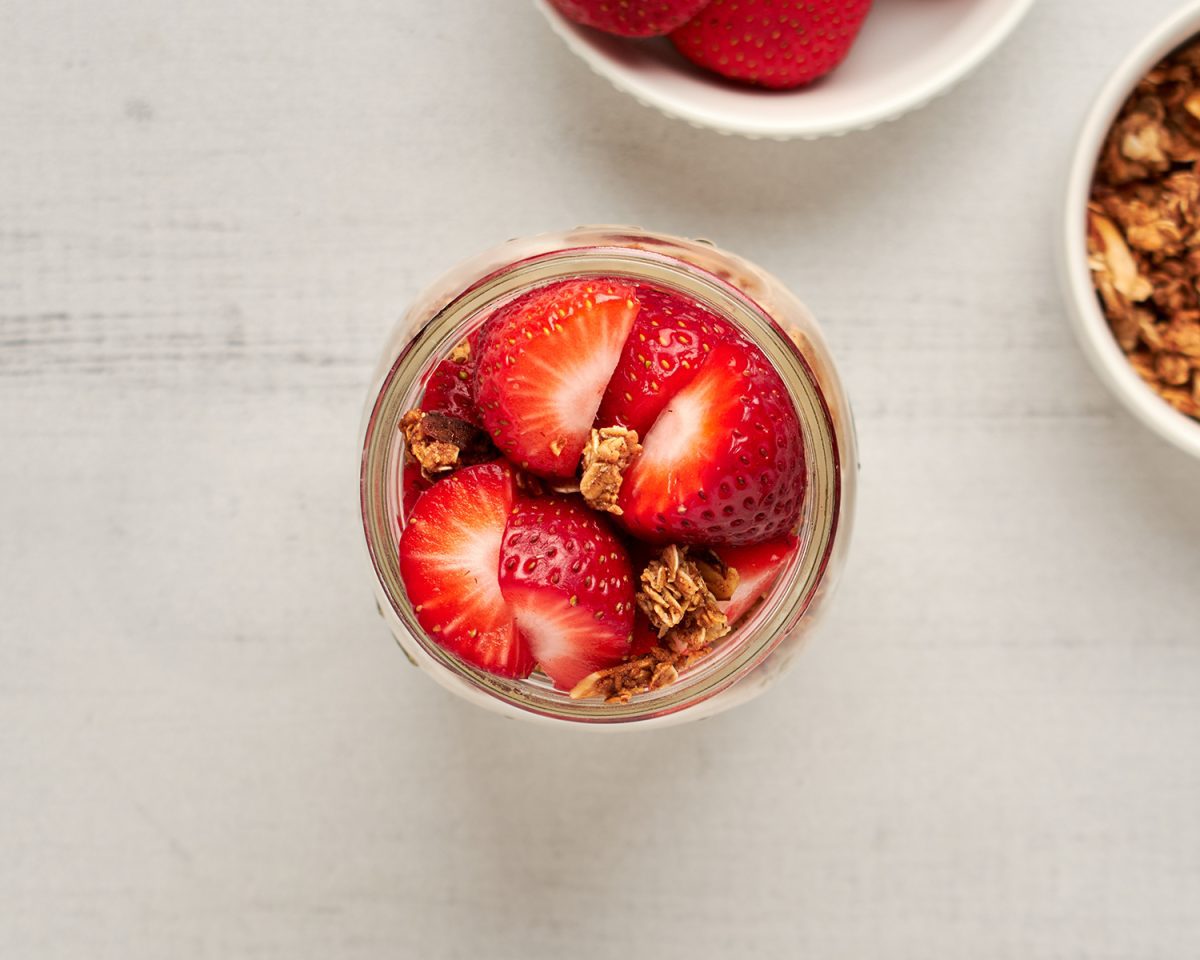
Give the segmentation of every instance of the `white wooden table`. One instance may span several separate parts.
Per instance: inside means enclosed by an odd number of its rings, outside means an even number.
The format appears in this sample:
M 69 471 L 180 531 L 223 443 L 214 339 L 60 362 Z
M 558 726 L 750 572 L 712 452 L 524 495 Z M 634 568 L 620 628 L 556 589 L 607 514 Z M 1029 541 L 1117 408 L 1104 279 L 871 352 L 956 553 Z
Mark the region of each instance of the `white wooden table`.
M 543 957 L 792 955 L 819 958 L 1184 958 L 1200 945 L 1200 465 L 1161 445 L 1117 408 L 1086 368 L 1067 330 L 1052 268 L 1053 215 L 1075 126 L 1109 66 L 1176 0 L 1044 0 L 1004 49 L 946 100 L 874 132 L 814 143 L 748 143 L 670 123 L 615 92 L 569 55 L 527 3 L 354 0 L 172 3 L 167 0 L 6 0 L 0 21 L 0 958 L 224 958 Z M 622 222 L 715 239 L 781 274 L 822 317 L 858 410 L 864 464 L 855 547 L 835 612 L 794 673 L 754 705 L 708 722 L 655 734 L 603 738 L 506 722 L 461 703 L 409 668 L 376 616 L 357 541 L 355 433 L 367 377 L 388 325 L 418 288 L 457 260 L 506 237 L 588 222 Z

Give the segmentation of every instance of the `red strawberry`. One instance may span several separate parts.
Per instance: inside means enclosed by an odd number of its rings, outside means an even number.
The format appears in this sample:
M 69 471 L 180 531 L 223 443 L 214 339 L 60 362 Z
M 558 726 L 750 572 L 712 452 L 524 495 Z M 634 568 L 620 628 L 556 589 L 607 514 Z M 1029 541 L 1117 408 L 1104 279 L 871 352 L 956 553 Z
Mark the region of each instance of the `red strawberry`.
M 735 569 L 738 574 L 738 584 L 729 600 L 720 604 L 730 623 L 734 623 L 760 599 L 768 593 L 785 566 L 798 549 L 798 540 L 794 535 L 789 534 L 763 543 L 736 547 L 722 547 L 717 555 L 726 565 Z
M 701 543 L 711 545 L 756 543 L 788 532 L 797 522 L 806 484 L 805 463 L 800 424 L 783 382 L 760 351 L 752 345 L 725 343 L 714 347 L 698 375 L 669 402 L 643 441 L 644 449 L 626 474 L 617 502 L 624 514 L 618 519 L 633 535 L 657 542 Z
M 510 468 L 501 462 L 463 468 L 435 484 L 418 500 L 400 538 L 400 573 L 420 624 L 432 639 L 465 661 L 501 676 L 520 678 L 528 676 L 536 661 L 520 634 L 498 584 L 500 546 L 514 499 L 514 486 Z
M 770 88 L 787 89 L 809 83 L 834 69 L 846 57 L 871 6 L 871 0 L 713 0 L 700 15 L 673 32 L 670 39 L 684 56 L 701 66 L 729 78 Z
M 635 614 L 632 639 L 629 651 L 629 657 L 636 657 L 646 654 L 653 648 L 661 644 L 656 630 L 642 611 L 638 609 Z
M 554 6 L 570 20 L 613 34 L 629 37 L 644 37 L 665 35 L 684 23 L 706 6 L 709 0 L 551 0 Z
M 577 497 L 552 496 L 520 500 L 507 525 L 500 551 L 500 588 L 541 669 L 562 689 L 569 690 L 590 673 L 620 661 L 629 650 L 635 607 L 631 567 L 624 547 L 597 513 L 587 508 Z
M 574 476 L 597 410 L 639 308 L 632 287 L 611 279 L 584 279 L 558 283 L 533 291 L 500 308 L 487 320 L 479 335 L 474 397 L 484 423 L 500 450 L 514 463 L 534 473 L 558 479 Z
M 483 426 L 473 399 L 473 382 L 477 361 L 476 343 L 478 335 L 478 330 L 466 339 L 467 355 L 462 357 L 456 349 L 451 356 L 441 361 L 430 375 L 420 406 L 426 412 L 442 412 L 477 426 Z
M 671 397 L 691 381 L 715 344 L 738 336 L 732 325 L 696 302 L 682 295 L 651 287 L 639 286 L 635 294 L 641 306 L 597 415 L 596 423 L 601 426 L 623 425 L 644 437 Z
M 409 459 L 403 466 L 401 474 L 401 515 L 406 518 L 411 515 L 412 511 L 421 495 L 432 486 L 432 481 L 425 477 L 419 463 Z
M 619 531 L 629 556 L 634 577 L 635 590 L 639 587 L 641 574 L 650 562 L 660 558 L 662 551 L 661 546 L 653 545 Z M 635 612 L 632 641 L 629 656 L 639 656 L 648 652 L 652 648 L 660 645 L 657 631 L 650 623 L 645 613 L 639 607 Z

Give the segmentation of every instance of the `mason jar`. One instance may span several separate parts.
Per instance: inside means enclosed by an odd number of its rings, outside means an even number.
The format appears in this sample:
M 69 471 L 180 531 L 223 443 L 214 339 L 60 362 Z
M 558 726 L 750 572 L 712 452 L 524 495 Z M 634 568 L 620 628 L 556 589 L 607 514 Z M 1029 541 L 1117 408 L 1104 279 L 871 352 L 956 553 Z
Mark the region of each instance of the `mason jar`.
M 706 717 L 757 696 L 789 666 L 828 602 L 845 559 L 851 532 L 857 465 L 855 435 L 848 401 L 814 317 L 773 275 L 710 244 L 626 227 L 582 227 L 566 232 L 512 240 L 457 266 L 420 294 L 391 333 L 374 374 L 361 430 L 360 504 L 365 540 L 379 610 L 409 662 L 461 697 L 506 716 L 613 728 L 662 725 Z M 426 377 L 447 354 L 499 307 L 529 290 L 555 281 L 591 276 L 616 277 L 655 285 L 689 297 L 735 325 L 760 348 L 784 381 L 801 425 L 808 484 L 796 533 L 800 545 L 767 595 L 709 655 L 681 671 L 676 682 L 620 702 L 571 698 L 538 672 L 523 681 L 496 676 L 464 662 L 426 637 L 408 600 L 399 569 L 399 541 L 404 522 L 402 481 L 405 447 L 400 422 L 405 412 L 419 405 Z

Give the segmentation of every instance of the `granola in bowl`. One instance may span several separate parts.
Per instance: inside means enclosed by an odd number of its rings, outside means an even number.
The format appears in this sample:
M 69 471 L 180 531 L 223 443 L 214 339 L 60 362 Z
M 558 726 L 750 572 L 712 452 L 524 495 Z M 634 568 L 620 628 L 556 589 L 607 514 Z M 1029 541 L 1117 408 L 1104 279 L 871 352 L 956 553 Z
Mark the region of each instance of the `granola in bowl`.
M 1184 415 L 1200 420 L 1200 40 L 1193 39 L 1158 63 L 1141 79 L 1109 130 L 1095 170 L 1088 207 L 1087 259 L 1097 294 L 1113 334 L 1133 369 L 1165 402 Z

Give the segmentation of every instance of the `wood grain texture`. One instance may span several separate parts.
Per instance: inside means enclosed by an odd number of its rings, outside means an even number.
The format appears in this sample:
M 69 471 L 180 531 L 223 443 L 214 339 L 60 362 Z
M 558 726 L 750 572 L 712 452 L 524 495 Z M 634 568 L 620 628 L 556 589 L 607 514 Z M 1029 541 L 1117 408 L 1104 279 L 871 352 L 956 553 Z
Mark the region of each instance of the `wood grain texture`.
M 1052 269 L 1053 216 L 1075 127 L 1109 65 L 1176 0 L 1043 1 L 1007 46 L 948 99 L 871 133 L 815 143 L 750 143 L 671 124 L 611 90 L 566 52 L 526 3 L 358 1 L 175 4 L 159 0 L 0 3 L 0 950 L 2 958 L 605 957 L 618 946 L 664 959 L 756 955 L 1047 960 L 1191 956 L 1200 938 L 1200 470 L 1124 416 L 1090 374 L 1068 334 Z M 409 668 L 376 618 L 357 543 L 354 435 L 368 375 L 390 322 L 421 286 L 459 259 L 509 236 L 589 222 L 625 222 L 720 241 L 783 276 L 821 316 L 858 413 L 864 464 L 855 547 L 836 608 L 792 675 L 756 704 L 690 728 L 611 738 L 519 726 L 464 706 Z

